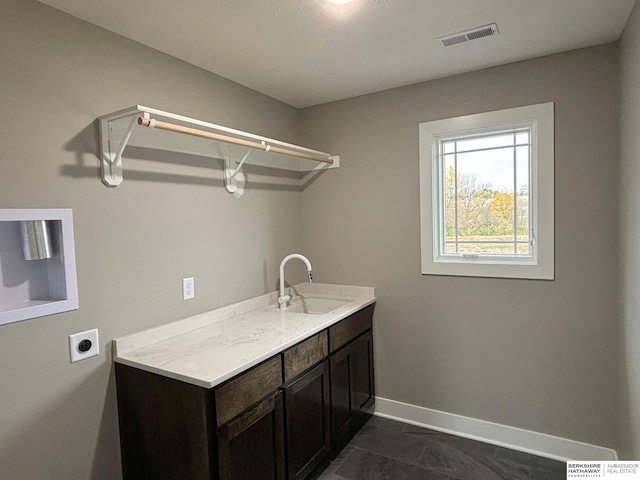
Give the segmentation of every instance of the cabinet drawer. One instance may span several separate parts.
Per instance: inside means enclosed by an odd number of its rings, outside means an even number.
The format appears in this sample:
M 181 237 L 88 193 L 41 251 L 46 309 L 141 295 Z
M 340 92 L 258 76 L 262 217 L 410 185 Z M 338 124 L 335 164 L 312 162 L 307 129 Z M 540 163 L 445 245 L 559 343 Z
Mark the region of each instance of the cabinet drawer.
M 281 357 L 278 355 L 273 358 L 245 373 L 241 374 L 215 391 L 216 415 L 217 426 L 221 426 L 249 407 L 281 386 L 282 382 L 282 376 Z
M 329 328 L 329 340 L 330 352 L 334 352 L 364 332 L 372 328 L 372 318 L 374 307 L 374 303 L 350 316 Z
M 328 338 L 327 331 L 325 330 L 294 346 L 284 352 L 284 381 L 287 382 L 321 361 L 328 355 Z

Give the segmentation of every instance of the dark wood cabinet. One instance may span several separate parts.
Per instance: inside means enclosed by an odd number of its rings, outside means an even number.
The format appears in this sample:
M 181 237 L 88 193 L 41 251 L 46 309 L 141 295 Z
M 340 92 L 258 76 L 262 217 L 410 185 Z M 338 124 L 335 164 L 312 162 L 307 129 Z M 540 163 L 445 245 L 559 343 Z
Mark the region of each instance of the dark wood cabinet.
M 280 355 L 276 356 L 243 373 L 214 389 L 217 427 L 220 427 L 257 402 L 276 391 L 282 384 L 282 367 Z
M 373 347 L 371 325 L 373 305 L 355 314 L 344 321 L 329 329 L 332 353 L 330 357 L 332 448 L 334 454 L 338 453 L 361 427 L 371 415 L 375 399 L 373 359 Z
M 331 446 L 330 417 L 329 373 L 328 361 L 324 360 L 321 364 L 301 376 L 285 388 L 286 420 L 286 435 L 288 476 L 288 480 L 299 480 L 304 479 L 320 464 L 327 458 Z
M 282 480 L 286 478 L 285 465 L 283 406 L 281 390 L 219 429 L 217 435 L 219 474 L 220 480 Z
M 210 457 L 208 424 L 202 421 L 211 409 L 210 401 L 204 389 L 125 365 L 116 363 L 115 368 L 117 383 L 118 413 L 120 428 L 121 455 L 124 479 L 154 480 L 158 479 L 177 480 L 181 479 L 206 480 L 210 479 L 215 460 Z
M 124 480 L 147 480 L 303 480 L 325 463 L 332 452 L 337 453 L 364 423 L 374 402 L 373 352 L 371 328 L 374 305 L 370 305 L 339 322 L 212 389 L 200 387 L 119 363 L 115 365 L 123 472 Z
M 375 400 L 374 372 L 373 363 L 373 339 L 371 331 L 368 331 L 353 342 L 351 347 L 353 366 L 352 370 L 354 394 L 354 416 L 358 419 L 370 412 Z

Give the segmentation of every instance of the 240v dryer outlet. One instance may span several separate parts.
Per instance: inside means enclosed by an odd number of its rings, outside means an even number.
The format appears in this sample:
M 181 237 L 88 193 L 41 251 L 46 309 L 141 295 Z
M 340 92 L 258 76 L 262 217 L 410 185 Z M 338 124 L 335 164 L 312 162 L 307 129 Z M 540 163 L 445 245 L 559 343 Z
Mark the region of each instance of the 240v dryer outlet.
M 99 344 L 98 329 L 93 329 L 87 331 L 74 334 L 69 336 L 70 359 L 72 363 L 99 355 Z

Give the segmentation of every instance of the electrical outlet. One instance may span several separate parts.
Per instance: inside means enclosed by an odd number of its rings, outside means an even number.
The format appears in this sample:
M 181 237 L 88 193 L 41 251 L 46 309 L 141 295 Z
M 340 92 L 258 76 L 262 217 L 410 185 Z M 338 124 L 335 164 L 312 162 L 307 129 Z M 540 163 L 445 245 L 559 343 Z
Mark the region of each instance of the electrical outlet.
M 98 330 L 94 329 L 88 331 L 77 333 L 69 336 L 70 359 L 72 363 L 99 355 L 99 343 Z
M 188 278 L 183 278 L 183 300 L 186 300 L 195 298 L 194 284 L 194 280 L 193 276 Z

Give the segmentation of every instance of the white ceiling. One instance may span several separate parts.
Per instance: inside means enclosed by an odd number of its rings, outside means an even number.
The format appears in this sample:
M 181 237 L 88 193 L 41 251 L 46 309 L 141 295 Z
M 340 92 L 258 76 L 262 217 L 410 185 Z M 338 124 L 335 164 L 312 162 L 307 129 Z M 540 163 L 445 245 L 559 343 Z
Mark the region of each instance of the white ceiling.
M 319 0 L 39 0 L 44 3 L 297 107 L 304 107 L 506 63 L 614 41 L 620 37 L 636 0 L 354 0 L 351 4 L 338 5 Z M 497 22 L 500 35 L 442 48 L 435 38 Z

